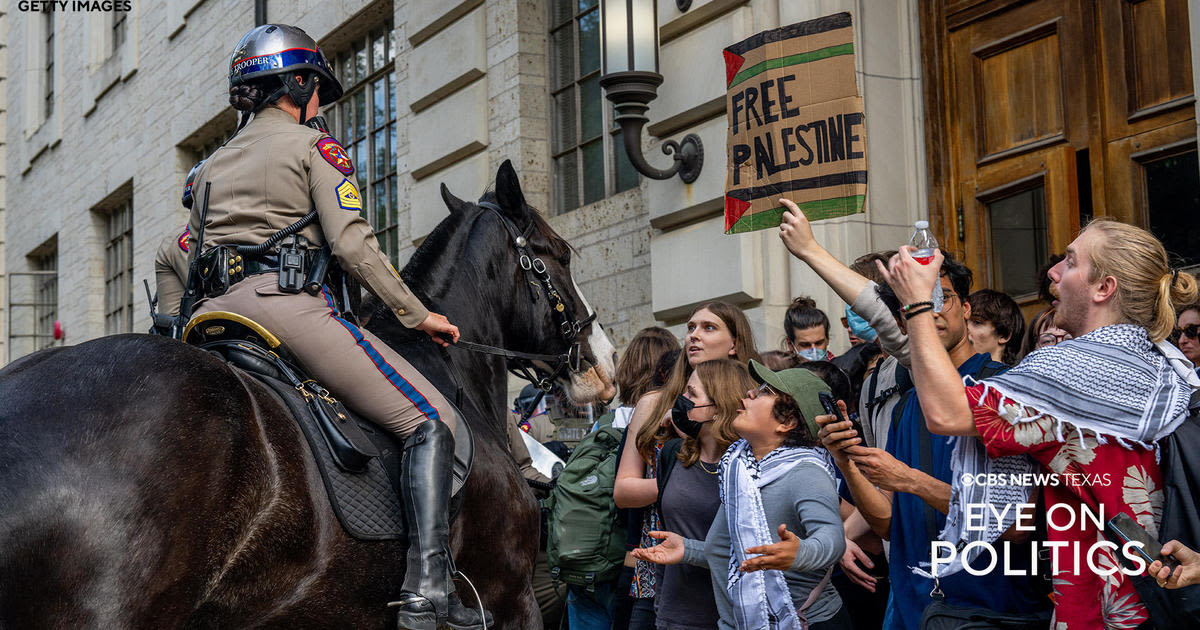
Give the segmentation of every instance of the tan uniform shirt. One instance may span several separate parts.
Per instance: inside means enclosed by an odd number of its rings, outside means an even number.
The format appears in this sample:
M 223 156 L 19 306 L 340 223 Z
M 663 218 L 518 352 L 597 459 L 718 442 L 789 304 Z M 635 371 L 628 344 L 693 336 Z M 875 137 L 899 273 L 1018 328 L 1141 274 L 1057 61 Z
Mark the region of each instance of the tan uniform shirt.
M 548 483 L 550 479 L 537 470 L 533 464 L 531 456 L 522 435 L 522 431 L 510 415 L 510 420 L 507 424 L 508 447 L 520 470 L 523 477 L 527 479 L 544 483 Z
M 189 266 L 189 240 L 188 230 L 186 226 L 166 236 L 159 245 L 155 258 L 155 269 L 158 311 L 174 316 L 178 314 L 181 299 L 184 293 Z
M 415 327 L 427 317 L 428 311 L 406 286 L 381 250 L 371 227 L 361 215 L 362 200 L 354 180 L 353 168 L 345 151 L 328 135 L 298 123 L 292 116 L 274 107 L 266 107 L 238 134 L 206 160 L 192 188 L 195 201 L 190 220 L 191 242 L 198 232 L 206 183 L 212 183 L 207 212 L 204 248 L 225 244 L 258 244 L 315 208 L 319 219 L 299 233 L 316 246 L 328 243 L 342 268 L 391 308 L 406 327 Z
M 557 439 L 557 427 L 548 413 L 544 412 L 534 416 L 529 419 L 530 427 L 529 433 L 537 442 L 542 443 Z M 510 410 L 508 414 L 509 423 L 518 426 L 520 419 L 519 415 Z

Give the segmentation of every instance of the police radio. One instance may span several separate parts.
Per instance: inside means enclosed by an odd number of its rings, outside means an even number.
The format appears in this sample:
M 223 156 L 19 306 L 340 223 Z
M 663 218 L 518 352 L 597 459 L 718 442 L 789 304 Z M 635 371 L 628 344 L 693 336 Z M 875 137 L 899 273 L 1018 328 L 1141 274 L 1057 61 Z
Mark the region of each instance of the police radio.
M 307 276 L 306 272 L 307 241 L 304 237 L 293 234 L 279 246 L 279 270 L 278 285 L 280 290 L 285 293 L 294 294 L 299 293 L 305 286 Z

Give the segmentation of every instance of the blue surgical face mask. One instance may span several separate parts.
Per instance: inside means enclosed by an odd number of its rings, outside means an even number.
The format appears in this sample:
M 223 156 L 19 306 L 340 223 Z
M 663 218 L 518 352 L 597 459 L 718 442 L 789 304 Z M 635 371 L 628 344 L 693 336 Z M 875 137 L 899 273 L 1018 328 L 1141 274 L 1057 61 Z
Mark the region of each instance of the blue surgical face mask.
M 854 336 L 867 342 L 873 342 L 877 338 L 877 334 L 867 321 L 861 317 L 856 313 L 847 305 L 845 308 L 845 313 L 850 331 Z
M 821 361 L 826 359 L 827 355 L 827 351 L 820 348 L 813 347 L 802 349 L 796 352 L 798 356 L 807 361 Z

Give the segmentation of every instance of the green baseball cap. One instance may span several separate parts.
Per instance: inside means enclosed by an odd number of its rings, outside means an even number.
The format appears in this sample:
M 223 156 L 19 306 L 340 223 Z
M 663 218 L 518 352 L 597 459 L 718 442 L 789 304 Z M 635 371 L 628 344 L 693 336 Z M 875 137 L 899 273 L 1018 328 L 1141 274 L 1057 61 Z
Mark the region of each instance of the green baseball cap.
M 775 390 L 792 396 L 804 417 L 813 438 L 815 440 L 820 427 L 815 422 L 816 416 L 825 414 L 824 408 L 817 397 L 820 392 L 831 392 L 831 388 L 813 372 L 802 368 L 793 368 L 774 372 L 752 358 L 749 362 L 750 374 L 757 383 L 766 383 Z

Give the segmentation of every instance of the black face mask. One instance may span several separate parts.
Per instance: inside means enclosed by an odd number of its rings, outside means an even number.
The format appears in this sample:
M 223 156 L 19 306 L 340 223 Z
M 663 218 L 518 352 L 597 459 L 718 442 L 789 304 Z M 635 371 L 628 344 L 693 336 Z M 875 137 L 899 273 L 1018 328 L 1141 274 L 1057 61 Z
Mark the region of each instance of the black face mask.
M 703 424 L 693 420 L 688 417 L 689 412 L 695 407 L 695 403 L 686 397 L 679 395 L 676 400 L 674 405 L 671 410 L 671 415 L 672 421 L 677 429 L 686 435 L 694 439 L 699 435 Z

